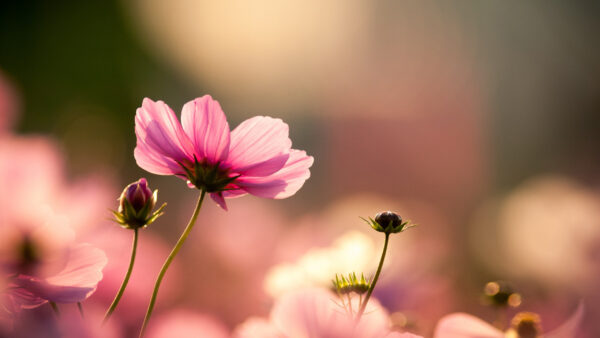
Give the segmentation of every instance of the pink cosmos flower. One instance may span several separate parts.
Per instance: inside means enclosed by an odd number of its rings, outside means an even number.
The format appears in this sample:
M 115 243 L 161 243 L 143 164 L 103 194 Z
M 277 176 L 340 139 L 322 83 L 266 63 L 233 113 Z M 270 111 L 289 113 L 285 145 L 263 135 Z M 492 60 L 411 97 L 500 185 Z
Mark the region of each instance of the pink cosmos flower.
M 161 175 L 175 175 L 188 181 L 188 185 L 208 192 L 216 203 L 226 210 L 225 198 L 237 197 L 248 193 L 261 197 L 279 199 L 289 197 L 296 193 L 310 176 L 309 169 L 314 159 L 304 151 L 291 149 L 291 141 L 288 135 L 288 126 L 282 120 L 263 116 L 249 118 L 231 132 L 225 116 L 218 102 L 207 95 L 184 104 L 180 123 L 171 109 L 162 101 L 155 102 L 145 97 L 141 108 L 137 109 L 135 120 L 137 143 L 134 153 L 137 162 L 140 167 L 150 172 Z
M 48 302 L 61 303 L 74 303 L 83 301 L 95 291 L 98 283 L 102 278 L 102 270 L 107 262 L 106 256 L 103 251 L 85 243 L 74 243 L 74 232 L 69 228 L 60 225 L 60 216 L 57 221 L 40 219 L 37 223 L 23 224 L 5 222 L 11 217 L 5 217 L 0 222 L 0 266 L 6 277 L 6 284 L 2 294 L 2 301 L 10 306 L 3 308 L 13 314 L 18 312 L 22 309 L 32 309 Z
M 421 338 L 409 333 L 390 332 L 390 322 L 386 311 L 375 301 L 370 301 L 364 314 L 360 321 L 356 324 L 352 317 L 346 314 L 342 307 L 336 303 L 335 295 L 322 289 L 306 289 L 292 292 L 284 295 L 276 301 L 271 312 L 269 320 L 258 318 L 251 318 L 238 327 L 232 337 L 239 338 L 253 337 L 278 338 L 328 337 L 333 338 L 377 338 L 382 337 L 393 338 Z
M 584 314 L 584 307 L 581 302 L 577 309 L 571 317 L 559 327 L 547 333 L 541 334 L 539 319 L 536 314 L 526 313 L 517 314 L 513 320 L 512 326 L 508 331 L 504 332 L 496 328 L 490 324 L 474 316 L 464 313 L 456 313 L 445 316 L 439 322 L 436 328 L 434 338 L 503 338 L 507 337 L 520 338 L 536 337 L 551 338 L 572 338 L 577 337 L 577 333 Z

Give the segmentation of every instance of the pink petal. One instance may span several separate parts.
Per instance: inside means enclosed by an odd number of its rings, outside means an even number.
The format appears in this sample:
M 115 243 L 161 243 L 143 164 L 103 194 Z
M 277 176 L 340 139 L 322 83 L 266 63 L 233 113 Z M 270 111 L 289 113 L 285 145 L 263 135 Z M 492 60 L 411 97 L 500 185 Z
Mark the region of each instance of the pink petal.
M 155 102 L 145 97 L 143 101 L 142 107 L 137 109 L 135 121 L 135 127 L 137 139 L 136 154 L 136 160 L 140 160 L 139 166 L 147 170 L 161 171 L 161 173 L 173 171 L 173 163 L 177 161 L 181 162 L 190 161 L 193 157 L 193 146 L 173 112 L 164 102 L 160 101 Z
M 181 116 L 183 129 L 191 140 L 194 146 L 198 160 L 206 160 L 211 164 L 226 161 L 229 152 L 230 140 L 230 133 L 229 126 L 224 113 L 218 101 L 214 100 L 208 95 L 201 97 L 189 102 L 184 105 Z
M 312 165 L 314 160 L 311 156 L 307 156 L 305 151 L 292 149 L 289 157 L 285 165 L 282 169 L 271 175 L 266 177 L 248 177 L 244 176 L 239 178 L 236 182 L 241 188 L 249 193 L 260 197 L 280 199 L 294 195 L 303 185 L 306 180 L 310 177 L 310 173 L 309 169 Z
M 173 160 L 163 156 L 155 152 L 144 143 L 138 143 L 134 151 L 134 156 L 138 165 L 142 168 L 152 173 L 160 175 L 170 175 L 183 174 L 182 168 Z
M 16 288 L 11 290 L 8 294 L 8 298 L 2 300 L 4 301 L 3 305 L 9 309 L 8 312 L 16 313 L 22 309 L 31 309 L 39 306 L 46 303 L 47 299 L 43 299 L 29 291 L 25 289 L 21 288 Z
M 229 154 L 228 163 L 233 171 L 238 173 L 259 176 L 264 176 L 269 175 L 279 170 L 285 162 L 282 157 L 279 161 L 266 162 L 278 156 L 288 153 L 291 147 L 291 143 L 288 127 L 282 120 L 262 116 L 258 116 L 249 119 L 243 122 L 231 132 L 231 144 Z M 277 167 L 276 163 L 282 165 Z
M 17 280 L 17 284 L 26 290 L 43 299 L 60 303 L 70 303 L 82 301 L 91 295 L 95 290 L 98 283 L 102 278 L 102 269 L 107 263 L 107 258 L 103 251 L 88 244 L 79 244 L 70 251 L 68 260 L 64 269 L 56 275 L 45 279 L 46 280 L 27 276 L 20 276 Z
M 251 176 L 262 177 L 270 175 L 278 171 L 284 167 L 289 158 L 289 153 L 284 153 L 273 157 L 264 161 L 255 163 L 241 168 L 235 168 L 235 172 L 243 175 L 244 176 Z
M 555 338 L 572 337 L 576 337 L 582 320 L 584 315 L 584 307 L 583 302 L 580 302 L 576 310 L 572 316 L 564 323 L 559 327 L 554 330 L 543 335 L 544 338 Z
M 251 317 L 243 323 L 237 327 L 232 336 L 234 338 L 253 338 L 257 337 L 268 338 L 279 338 L 283 335 L 269 322 L 263 318 Z
M 462 313 L 455 313 L 444 317 L 438 322 L 434 336 L 436 338 L 503 338 L 505 334 L 488 323 L 478 318 L 468 314 Z
M 337 302 L 339 301 L 336 295 L 321 289 L 307 289 L 292 292 L 284 295 L 277 300 L 271 312 L 271 322 L 286 337 L 324 337 L 347 338 L 372 338 L 385 336 L 389 331 L 389 318 L 386 311 L 376 301 L 369 303 L 363 316 L 357 326 L 351 317 L 347 315 Z
M 336 313 L 337 309 L 334 303 L 334 295 L 323 290 L 317 289 L 312 290 L 303 290 L 286 294 L 277 300 L 272 309 L 271 314 L 271 321 L 275 327 L 287 337 L 316 337 L 331 336 L 331 333 L 338 331 L 343 331 L 342 323 L 335 318 L 342 316 Z
M 179 309 L 163 315 L 161 315 L 152 321 L 145 336 L 149 338 L 162 338 L 166 337 L 187 338 L 207 337 L 214 338 L 224 338 L 229 337 L 227 328 L 219 321 L 211 316 L 182 309 Z
M 220 192 L 216 193 L 210 193 L 210 196 L 213 200 L 218 205 L 223 209 L 226 211 L 228 210 L 225 199 L 224 198 L 222 193 Z
M 393 332 L 385 336 L 387 338 L 424 338 L 421 336 L 410 333 L 403 333 L 397 332 Z

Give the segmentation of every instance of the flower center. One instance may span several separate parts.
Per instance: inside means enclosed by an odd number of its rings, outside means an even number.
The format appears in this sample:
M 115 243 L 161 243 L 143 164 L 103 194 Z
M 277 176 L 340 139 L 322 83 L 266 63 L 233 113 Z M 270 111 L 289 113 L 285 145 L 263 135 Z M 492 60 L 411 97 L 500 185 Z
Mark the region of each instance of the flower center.
M 226 169 L 220 168 L 220 163 L 212 164 L 199 162 L 196 158 L 192 169 L 189 168 L 181 164 L 180 164 L 186 173 L 186 176 L 189 182 L 199 189 L 211 193 L 227 190 L 227 186 L 233 183 L 240 175 L 233 175 Z
M 20 271 L 26 272 L 32 270 L 40 261 L 40 253 L 33 240 L 29 236 L 25 236 L 22 241 L 17 248 L 17 255 L 18 259 L 17 268 Z

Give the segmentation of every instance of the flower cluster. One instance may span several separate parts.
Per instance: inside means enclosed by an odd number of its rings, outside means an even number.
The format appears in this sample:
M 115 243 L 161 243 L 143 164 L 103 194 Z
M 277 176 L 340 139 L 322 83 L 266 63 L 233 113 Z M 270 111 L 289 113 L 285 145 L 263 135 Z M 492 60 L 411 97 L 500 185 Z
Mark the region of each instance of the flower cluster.
M 127 288 L 133 275 L 141 275 L 146 283 L 148 269 L 134 270 L 138 249 L 140 231 L 157 221 L 164 213 L 166 202 L 158 207 L 158 190 L 152 190 L 146 177 L 129 184 L 120 193 L 113 219 L 127 231 L 104 225 L 81 229 L 97 220 L 80 216 L 90 209 L 82 206 L 87 188 L 73 189 L 51 175 L 59 166 L 45 163 L 35 141 L 9 136 L 0 137 L 0 183 L 15 194 L 0 196 L 0 335 L 31 337 L 46 329 L 51 337 L 89 336 L 118 337 L 120 333 L 110 325 L 123 325 L 127 336 L 139 328 L 139 337 L 188 336 L 228 337 L 231 332 L 217 319 L 180 309 L 151 320 L 165 276 L 198 220 L 205 196 L 209 195 L 221 208 L 227 210 L 226 199 L 248 194 L 271 199 L 282 199 L 294 195 L 309 178 L 313 159 L 302 150 L 293 149 L 287 125 L 282 120 L 264 116 L 249 118 L 231 130 L 219 103 L 207 95 L 184 104 L 180 120 L 164 102 L 144 99 L 135 116 L 135 133 L 138 140 L 133 154 L 138 165 L 150 173 L 175 176 L 186 181 L 188 187 L 197 189 L 198 199 L 188 223 L 166 257 L 152 246 L 142 255 L 141 264 L 149 254 L 154 262 L 164 260 L 151 289 L 144 290 L 143 301 L 149 300 L 140 328 L 141 313 L 119 307 L 120 301 L 138 290 L 137 286 Z M 394 296 L 396 284 L 380 280 L 398 260 L 389 254 L 405 236 L 391 236 L 416 226 L 393 211 L 383 211 L 365 220 L 375 232 L 349 232 L 327 249 L 310 250 L 299 257 L 296 265 L 275 260 L 266 264 L 277 263 L 264 282 L 273 304 L 268 317 L 250 317 L 234 328 L 232 334 L 236 338 L 254 337 L 421 338 L 424 330 L 412 324 L 403 313 L 388 313 L 390 295 Z M 541 316 L 532 312 L 518 312 L 506 326 L 502 319 L 506 311 L 521 306 L 522 298 L 508 282 L 494 281 L 485 285 L 483 299 L 501 315 L 494 325 L 464 313 L 447 314 L 435 325 L 434 338 L 558 338 L 575 337 L 584 313 L 583 303 L 564 324 L 553 330 L 544 331 Z M 106 253 L 95 243 L 119 242 L 116 233 L 134 237 L 127 269 L 105 268 L 109 263 Z M 85 302 L 100 288 L 102 279 L 112 282 L 108 287 L 104 284 L 102 307 L 107 308 L 102 321 L 96 304 Z M 236 282 L 250 289 L 253 279 L 240 276 Z M 122 257 L 123 247 L 112 250 L 106 245 L 110 257 Z M 374 239 L 385 235 L 380 256 Z M 187 266 L 186 277 L 196 274 L 196 266 Z M 213 257 L 202 257 L 200 264 L 212 263 Z M 390 255 L 393 263 L 384 269 L 384 262 Z M 249 221 L 244 213 L 241 224 L 245 227 Z M 271 256 L 274 248 L 261 248 Z M 323 281 L 332 282 L 329 288 L 322 285 Z M 78 316 L 68 312 L 76 307 Z

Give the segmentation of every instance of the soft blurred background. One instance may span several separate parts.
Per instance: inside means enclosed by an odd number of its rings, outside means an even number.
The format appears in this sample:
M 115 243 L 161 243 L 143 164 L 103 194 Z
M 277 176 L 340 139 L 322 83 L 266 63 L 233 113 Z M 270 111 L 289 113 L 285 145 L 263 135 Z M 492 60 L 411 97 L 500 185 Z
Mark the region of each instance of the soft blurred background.
M 593 2 L 538 1 L 530 2 L 341 1 L 231 1 L 158 0 L 94 1 L 11 1 L 0 4 L 0 126 L 4 137 L 22 142 L 35 137 L 51 144 L 51 161 L 31 163 L 40 170 L 62 168 L 61 181 L 73 195 L 78 234 L 106 250 L 110 260 L 104 278 L 88 305 L 106 309 L 126 270 L 131 234 L 107 220 L 122 187 L 144 175 L 168 205 L 166 215 L 142 233 L 139 258 L 131 285 L 115 315 L 117 332 L 135 332 L 140 324 L 157 270 L 189 217 L 197 194 L 178 179 L 147 174 L 134 163 L 134 114 L 144 97 L 166 101 L 178 115 L 183 103 L 208 93 L 220 101 L 232 127 L 255 114 L 280 117 L 289 124 L 294 147 L 315 156 L 311 177 L 297 195 L 281 202 L 248 197 L 232 201 L 228 213 L 207 202 L 198 224 L 161 290 L 154 331 L 193 321 L 213 333 L 229 331 L 250 316 L 267 316 L 274 298 L 292 286 L 326 283 L 336 273 L 373 272 L 383 239 L 359 219 L 391 208 L 420 226 L 392 238 L 390 256 L 375 294 L 399 326 L 429 336 L 441 315 L 464 310 L 492 322 L 496 314 L 480 302 L 483 286 L 490 280 L 508 280 L 523 297 L 520 309 L 539 312 L 545 331 L 558 326 L 583 299 L 587 310 L 581 337 L 600 337 L 600 292 L 600 103 L 600 4 Z

